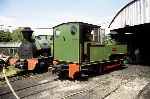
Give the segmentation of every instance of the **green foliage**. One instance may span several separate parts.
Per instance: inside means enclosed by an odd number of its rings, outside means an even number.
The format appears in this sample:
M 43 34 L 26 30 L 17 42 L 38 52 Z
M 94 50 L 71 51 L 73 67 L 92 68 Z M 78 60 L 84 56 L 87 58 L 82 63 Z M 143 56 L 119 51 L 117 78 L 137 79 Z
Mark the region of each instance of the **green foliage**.
M 22 28 L 21 27 L 15 30 L 11 33 L 8 31 L 4 32 L 6 31 L 1 30 L 0 33 L 0 42 L 11 42 L 9 41 L 15 42 L 19 42 L 24 40 L 23 36 L 21 32 Z
M 11 39 L 11 33 L 8 31 L 4 32 L 6 31 L 1 30 L 0 33 L 0 42 L 7 42 L 11 41 L 12 37 Z
M 24 40 L 23 36 L 21 32 L 22 28 L 17 28 L 19 29 L 14 30 L 12 34 L 11 32 L 11 37 L 13 42 L 17 42 L 22 41 Z

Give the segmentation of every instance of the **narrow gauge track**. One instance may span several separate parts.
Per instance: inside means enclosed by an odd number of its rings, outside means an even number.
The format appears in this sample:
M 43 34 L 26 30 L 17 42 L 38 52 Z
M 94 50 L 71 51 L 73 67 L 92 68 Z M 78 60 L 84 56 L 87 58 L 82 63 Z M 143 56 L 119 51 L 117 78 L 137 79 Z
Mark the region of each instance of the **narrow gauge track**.
M 8 78 L 11 83 L 15 82 L 19 80 L 22 80 L 27 79 L 32 77 L 30 76 L 35 76 L 37 75 L 29 74 L 26 74 L 22 75 L 16 75 L 8 77 Z M 4 77 L 0 79 L 1 82 L 5 82 L 5 81 Z
M 99 83 L 97 83 L 96 86 L 92 87 L 93 88 L 88 88 L 83 90 L 77 91 L 79 92 L 74 92 L 61 98 L 62 99 L 72 99 L 70 98 L 76 95 L 81 95 L 86 93 L 86 92 L 90 92 L 96 88 L 101 86 L 100 85 L 104 83 L 104 82 L 99 81 L 101 82 Z M 106 98 L 114 92 L 120 88 L 122 84 L 119 85 L 113 90 L 102 97 L 101 99 L 105 99 Z M 123 84 L 125 84 L 129 82 L 129 81 L 125 83 Z M 90 94 L 91 93 L 89 93 L 89 94 Z M 92 99 L 93 99 L 93 98 L 92 97 Z
M 32 79 L 27 80 L 27 79 L 22 80 L 18 80 L 12 81 L 10 82 L 13 87 L 14 91 L 18 94 L 20 98 L 24 98 L 29 96 L 32 95 L 37 94 L 43 91 L 52 89 L 57 87 L 57 86 L 52 84 L 52 82 L 54 82 L 57 77 L 50 77 L 52 76 L 48 77 L 52 79 L 46 79 L 46 81 L 44 77 L 42 80 L 36 79 L 32 80 Z M 0 99 L 15 99 L 15 98 L 10 90 L 8 86 L 3 86 L 5 87 L 0 87 Z
M 130 74 L 130 73 L 134 71 L 127 71 L 121 72 L 118 74 L 113 74 L 115 73 L 111 74 L 111 72 L 109 75 L 116 78 L 121 78 L 120 80 L 121 82 L 117 84 L 117 86 L 111 90 L 109 91 L 105 94 L 97 98 L 93 98 L 94 94 L 93 94 L 96 90 L 100 90 L 98 91 L 102 90 L 104 93 L 103 87 L 100 85 L 105 85 L 105 81 L 106 83 L 105 79 L 104 81 L 100 79 L 96 81 L 94 86 L 89 88 L 84 89 L 77 92 L 73 92 L 67 95 L 65 95 L 60 99 L 73 99 L 71 98 L 76 99 L 84 99 L 82 98 L 87 99 L 107 99 L 107 97 L 108 97 L 112 94 L 114 93 L 123 86 L 129 83 L 130 82 L 132 82 L 135 78 L 139 78 L 140 79 L 142 75 L 144 76 L 144 74 L 140 74 L 138 73 L 143 70 L 139 70 L 141 71 L 136 70 L 134 73 Z M 132 69 L 134 68 L 130 68 L 128 69 Z M 142 73 L 144 73 L 143 71 Z
M 77 92 L 73 92 L 69 94 L 62 97 L 61 99 L 73 99 L 71 98 L 75 99 L 72 97 L 76 96 L 80 96 L 79 95 L 84 97 L 85 93 L 87 93 L 86 96 L 90 95 L 92 92 L 93 94 L 92 90 L 93 92 L 96 88 L 100 88 L 100 86 L 105 84 L 107 81 L 101 81 L 101 79 L 97 81 L 96 80 L 95 86 L 81 90 Z M 117 85 L 117 87 L 112 90 L 104 95 L 105 96 L 103 96 L 99 99 L 105 99 L 110 95 L 119 89 L 121 86 L 126 84 L 132 80 L 130 78 L 129 80 L 130 77 L 133 78 L 131 77 L 135 77 L 133 76 L 128 76 L 128 78 L 127 78 L 127 77 L 124 76 L 124 77 L 121 75 L 114 75 L 112 74 L 111 76 L 119 77 L 123 77 L 122 80 L 123 81 L 123 79 L 125 79 L 129 79 L 127 81 L 123 82 L 119 83 L 121 84 Z M 78 98 L 74 98 L 77 99 L 83 99 L 80 97 Z M 92 98 L 93 99 L 92 96 L 91 98 L 87 98 L 87 99 L 91 99 Z
M 20 80 L 29 79 L 33 77 L 40 78 L 40 75 L 42 75 L 48 72 L 42 73 L 32 73 L 24 72 L 26 73 L 22 73 L 16 74 L 12 76 L 8 76 L 8 78 L 10 82 L 14 82 Z M 3 77 L 4 78 L 0 78 L 1 83 L 2 82 L 5 82 L 5 78 Z
M 123 85 L 124 85 L 129 82 L 138 77 L 140 77 L 139 72 L 140 71 L 136 71 L 136 72 L 132 74 L 134 75 L 128 75 L 133 71 L 129 71 L 129 73 L 125 73 L 128 71 L 123 71 L 125 72 L 111 73 L 101 78 L 99 78 L 99 77 L 95 79 L 94 82 L 91 83 L 93 80 L 90 80 L 90 82 L 85 82 L 88 84 L 89 83 L 95 86 L 91 87 L 88 87 L 79 89 L 78 91 L 76 90 L 70 90 L 70 92 L 58 92 L 59 96 L 59 99 L 61 98 L 62 99 L 71 99 L 73 96 L 73 99 L 77 99 L 79 98 L 74 98 L 79 96 L 80 98 L 78 99 L 84 99 L 80 97 L 82 96 L 86 95 L 85 94 L 90 96 L 91 98 L 86 98 L 88 99 L 97 99 L 97 98 L 93 98 L 91 94 L 97 90 L 99 91 L 99 87 L 101 92 L 101 90 L 104 92 L 103 88 L 105 88 L 109 90 L 108 92 L 101 96 L 100 97 L 102 98 L 99 98 L 98 99 L 105 99 L 115 92 Z M 59 85 L 55 85 L 61 83 L 57 83 L 57 80 L 56 83 L 52 81 L 44 81 L 46 82 L 42 82 L 38 85 L 34 87 L 33 85 L 33 87 L 22 90 L 17 91 L 17 94 L 22 97 L 19 98 L 23 99 L 21 98 L 29 99 L 33 99 L 30 97 L 39 96 L 42 92 L 46 91 L 50 91 L 53 90 L 55 91 L 51 93 L 50 94 L 55 96 L 55 92 L 59 89 Z M 108 87 L 111 85 L 111 84 L 107 87 L 104 87 L 108 85 L 105 84 L 108 84 L 107 81 L 111 81 L 111 79 L 105 80 L 105 78 L 111 78 L 111 77 L 116 81 L 118 79 L 120 79 L 120 82 L 117 84 L 115 84 L 116 87 L 111 88 L 111 90 L 110 91 Z M 13 97 L 10 93 L 3 96 L 8 98 L 6 98 L 0 97 L 0 99 L 15 99 L 11 97 Z M 26 92 L 26 94 L 22 94 L 25 92 Z M 57 89 L 56 91 L 53 89 Z M 80 83 L 83 84 L 84 82 Z M 69 84 L 67 83 L 66 83 L 67 85 Z M 100 86 L 103 85 L 104 85 L 104 86 Z M 113 83 L 112 81 L 111 83 Z M 54 97 L 53 99 L 55 99 Z M 69 89 L 69 86 L 68 87 Z M 90 95 L 89 94 L 90 92 Z
M 25 78 L 24 81 L 20 80 L 14 82 L 14 81 L 11 82 L 15 91 L 19 96 L 21 99 L 24 98 L 34 95 L 35 95 L 44 91 L 50 90 L 54 90 L 52 89 L 57 88 L 57 87 L 56 83 L 55 85 L 51 84 L 52 81 L 53 83 L 54 79 L 52 80 L 45 80 L 43 79 L 44 82 L 38 83 L 36 82 L 39 80 L 34 81 L 30 81 L 28 82 Z M 97 85 L 93 87 L 88 89 L 88 88 L 83 90 L 81 89 L 80 91 L 71 93 L 69 95 L 62 97 L 62 99 L 66 99 L 70 97 L 78 94 L 83 94 L 81 93 L 87 92 L 94 89 L 94 88 L 98 87 L 106 82 L 104 81 L 99 80 L 95 82 L 97 83 L 94 85 Z M 14 99 L 11 97 L 14 97 L 11 92 L 8 88 L 9 87 L 2 87 L 4 88 L 0 88 L 0 98 L 5 99 L 7 96 L 7 99 Z M 112 91 L 112 92 L 108 93 L 105 97 L 106 97 L 110 94 L 119 88 L 118 86 L 117 88 Z M 118 76 L 120 75 L 116 75 L 114 76 Z M 15 85 L 12 83 L 16 83 Z M 26 82 L 26 83 L 24 82 L 25 80 Z M 18 85 L 19 83 L 19 87 Z M 4 90 L 1 90 L 2 89 Z

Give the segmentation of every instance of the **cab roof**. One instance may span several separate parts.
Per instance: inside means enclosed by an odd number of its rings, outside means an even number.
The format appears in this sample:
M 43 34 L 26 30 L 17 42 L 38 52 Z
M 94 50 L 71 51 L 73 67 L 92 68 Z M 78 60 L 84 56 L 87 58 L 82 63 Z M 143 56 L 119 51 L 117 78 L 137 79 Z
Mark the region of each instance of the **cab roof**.
M 100 28 L 101 26 L 91 24 L 82 22 L 68 22 L 66 23 L 62 23 L 53 27 L 54 28 L 55 28 L 62 25 L 72 23 L 79 23 L 79 24 L 88 26 L 94 28 Z

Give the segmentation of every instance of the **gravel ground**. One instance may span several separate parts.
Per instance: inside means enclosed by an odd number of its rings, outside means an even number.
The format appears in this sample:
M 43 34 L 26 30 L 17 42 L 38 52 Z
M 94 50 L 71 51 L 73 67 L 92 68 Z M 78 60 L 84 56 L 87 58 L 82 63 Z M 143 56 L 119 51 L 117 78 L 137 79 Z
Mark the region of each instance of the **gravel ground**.
M 150 83 L 146 85 L 140 92 L 137 97 L 137 99 L 150 99 Z
M 128 65 L 124 68 L 119 70 L 116 70 L 106 74 L 94 77 L 89 78 L 87 81 L 78 81 L 60 80 L 54 81 L 44 86 L 45 87 L 49 87 L 51 88 L 37 93 L 26 96 L 24 99 L 138 99 L 137 97 L 141 91 L 144 92 L 143 89 L 150 81 L 150 67 L 146 66 L 132 65 Z M 46 80 L 42 80 L 37 83 L 41 83 L 45 81 Z M 143 99 L 145 98 L 141 98 L 139 99 Z

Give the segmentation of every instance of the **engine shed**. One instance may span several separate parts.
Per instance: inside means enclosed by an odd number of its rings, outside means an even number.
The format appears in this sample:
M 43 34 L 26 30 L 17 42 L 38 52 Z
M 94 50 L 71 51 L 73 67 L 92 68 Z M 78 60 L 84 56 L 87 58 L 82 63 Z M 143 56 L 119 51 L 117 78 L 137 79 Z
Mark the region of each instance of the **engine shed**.
M 128 62 L 131 64 L 137 64 L 146 65 L 150 65 L 150 48 L 149 48 L 147 43 L 149 42 L 150 20 L 150 10 L 149 12 L 150 6 L 150 0 L 133 0 L 130 2 L 121 9 L 119 11 L 115 16 L 111 22 L 109 26 L 109 27 L 111 31 L 112 38 L 116 39 L 116 40 L 127 44 L 128 46 Z

